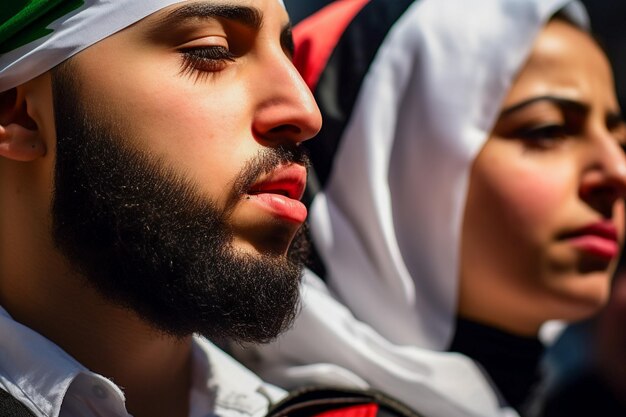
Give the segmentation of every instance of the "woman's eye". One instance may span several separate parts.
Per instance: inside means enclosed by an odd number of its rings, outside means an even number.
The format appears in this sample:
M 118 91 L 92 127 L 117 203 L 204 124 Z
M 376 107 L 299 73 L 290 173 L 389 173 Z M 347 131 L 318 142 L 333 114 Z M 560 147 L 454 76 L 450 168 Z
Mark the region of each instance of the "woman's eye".
M 547 124 L 545 125 L 529 127 L 518 132 L 516 136 L 522 140 L 531 147 L 542 148 L 549 148 L 555 146 L 570 135 L 566 126 L 561 124 Z
M 609 130 L 611 133 L 620 144 L 620 146 L 624 147 L 626 142 L 626 125 L 622 123 L 622 124 L 613 127 L 609 127 Z
M 223 70 L 228 63 L 235 60 L 235 55 L 230 52 L 225 46 L 203 46 L 199 47 L 188 48 L 181 51 L 183 60 L 182 64 L 181 73 L 186 74 L 192 74 L 197 71 L 203 73 L 217 72 Z

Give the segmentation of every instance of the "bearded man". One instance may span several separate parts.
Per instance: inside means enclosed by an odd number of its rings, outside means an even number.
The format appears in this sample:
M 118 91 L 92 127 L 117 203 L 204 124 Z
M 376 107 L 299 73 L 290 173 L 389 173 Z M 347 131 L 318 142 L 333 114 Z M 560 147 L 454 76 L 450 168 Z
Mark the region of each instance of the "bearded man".
M 0 390 L 5 401 L 17 400 L 37 416 L 133 416 L 138 417 L 261 416 L 282 392 L 257 378 L 213 345 L 209 340 L 270 341 L 290 324 L 297 306 L 301 262 L 297 259 L 299 230 L 307 214 L 300 200 L 306 181 L 306 158 L 298 145 L 320 130 L 320 115 L 309 91 L 291 63 L 292 44 L 288 17 L 280 0 L 12 0 L 0 8 Z

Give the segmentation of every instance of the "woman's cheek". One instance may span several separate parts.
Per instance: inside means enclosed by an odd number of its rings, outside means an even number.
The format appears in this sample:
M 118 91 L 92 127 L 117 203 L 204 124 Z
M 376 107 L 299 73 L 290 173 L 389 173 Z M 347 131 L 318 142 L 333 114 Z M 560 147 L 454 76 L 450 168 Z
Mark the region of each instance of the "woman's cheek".
M 547 170 L 532 164 L 531 165 L 518 167 L 507 173 L 501 173 L 498 177 L 497 195 L 501 206 L 501 214 L 513 225 L 518 225 L 524 234 L 528 232 L 541 234 L 550 233 L 550 226 L 554 220 L 558 223 L 558 217 L 564 215 L 563 211 L 567 206 L 568 200 L 577 196 L 577 189 L 568 169 L 564 168 Z

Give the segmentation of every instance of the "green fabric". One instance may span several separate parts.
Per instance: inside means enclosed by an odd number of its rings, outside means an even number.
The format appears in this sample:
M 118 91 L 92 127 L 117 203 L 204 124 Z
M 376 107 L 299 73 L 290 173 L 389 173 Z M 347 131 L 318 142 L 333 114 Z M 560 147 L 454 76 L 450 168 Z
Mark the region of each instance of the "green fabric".
M 9 5 L 3 5 L 0 9 L 0 54 L 6 53 L 52 33 L 52 30 L 47 28 L 49 24 L 68 13 L 84 5 L 84 0 L 8 0 Z

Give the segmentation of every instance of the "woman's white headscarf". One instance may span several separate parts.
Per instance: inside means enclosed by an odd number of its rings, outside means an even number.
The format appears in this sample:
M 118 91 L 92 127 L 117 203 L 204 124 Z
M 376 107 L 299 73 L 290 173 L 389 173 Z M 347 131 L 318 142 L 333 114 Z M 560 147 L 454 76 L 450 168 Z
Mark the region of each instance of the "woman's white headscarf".
M 368 69 L 334 155 L 328 175 L 310 208 L 311 235 L 327 271 L 325 283 L 309 270 L 304 279 L 302 311 L 292 330 L 258 352 L 262 360 L 253 367 L 272 382 L 292 386 L 308 383 L 348 383 L 371 386 L 387 392 L 428 416 L 493 416 L 514 415 L 513 411 L 501 406 L 495 393 L 474 363 L 461 355 L 439 352 L 447 349 L 454 332 L 459 275 L 460 235 L 471 164 L 489 136 L 507 92 L 530 53 L 536 37 L 549 18 L 561 9 L 574 21 L 586 28 L 586 13 L 580 4 L 566 0 L 414 0 L 389 30 Z M 313 29 L 304 42 L 314 42 L 317 35 Z M 381 1 L 371 0 L 364 9 Z

